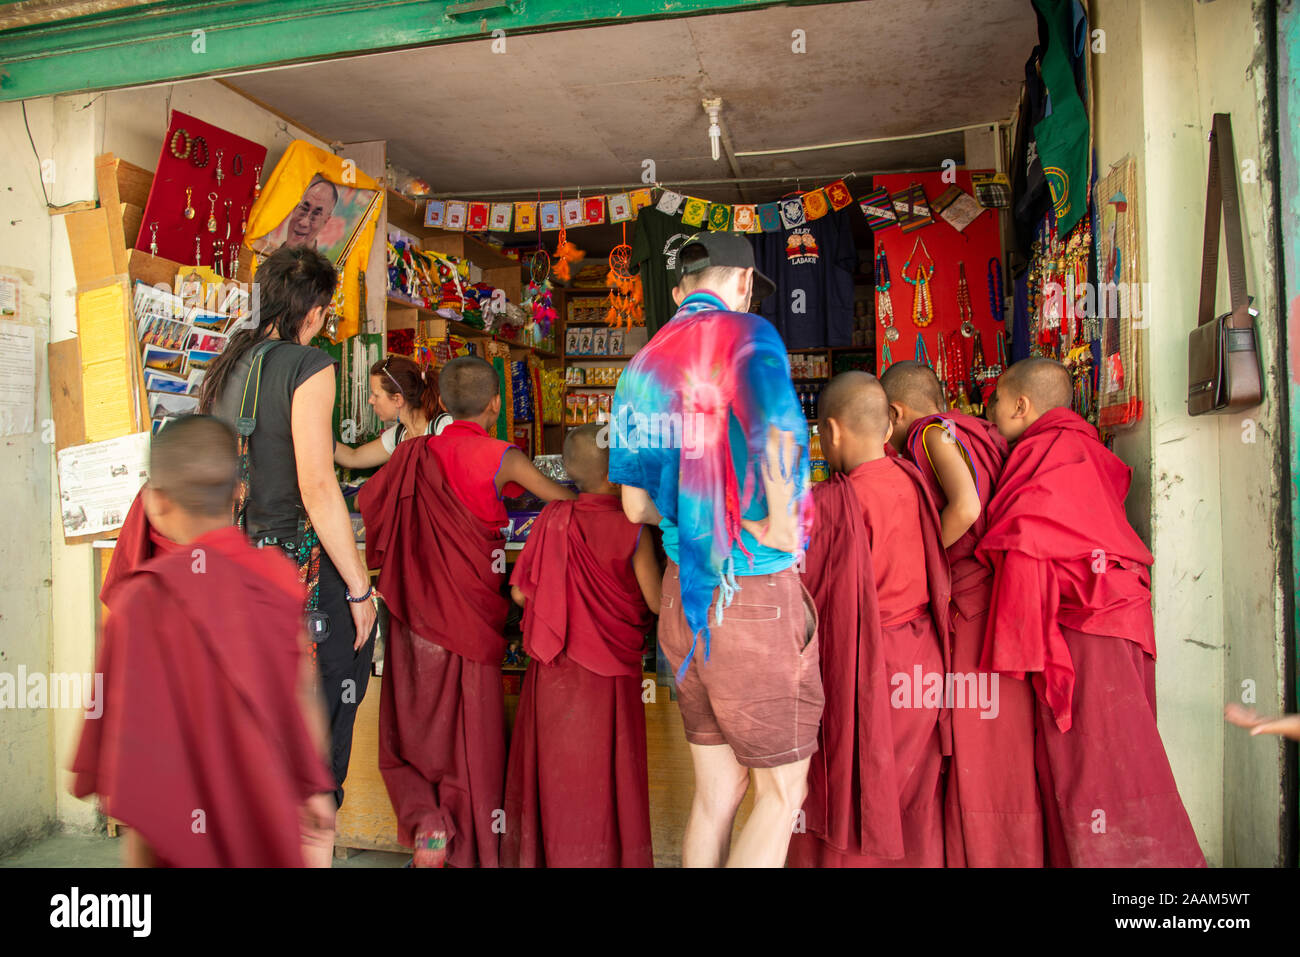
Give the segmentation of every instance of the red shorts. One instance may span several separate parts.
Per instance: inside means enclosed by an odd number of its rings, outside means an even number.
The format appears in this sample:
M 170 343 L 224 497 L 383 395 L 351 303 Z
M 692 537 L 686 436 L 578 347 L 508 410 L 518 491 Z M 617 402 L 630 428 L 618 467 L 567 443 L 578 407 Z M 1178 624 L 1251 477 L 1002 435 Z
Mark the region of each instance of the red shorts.
M 729 745 L 741 765 L 748 767 L 776 767 L 804 760 L 815 752 L 824 699 L 820 672 L 816 609 L 793 567 L 773 574 L 739 577 L 740 588 L 717 625 L 714 607 L 709 611 L 710 655 L 705 662 L 705 643 L 701 635 L 687 672 L 677 684 L 677 698 L 689 743 L 701 745 Z M 660 645 L 675 674 L 690 650 L 693 636 L 681 609 L 679 567 L 670 561 L 664 577 L 658 635 Z

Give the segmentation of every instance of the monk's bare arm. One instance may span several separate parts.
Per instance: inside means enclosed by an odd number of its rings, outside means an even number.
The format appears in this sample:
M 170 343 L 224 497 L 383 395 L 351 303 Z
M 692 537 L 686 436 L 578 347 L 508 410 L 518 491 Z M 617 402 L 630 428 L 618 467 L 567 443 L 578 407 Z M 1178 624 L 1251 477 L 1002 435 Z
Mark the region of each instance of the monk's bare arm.
M 355 448 L 340 443 L 336 445 L 334 452 L 334 463 L 342 467 L 352 469 L 364 469 L 377 467 L 386 463 L 390 459 L 390 454 L 384 446 L 382 440 L 378 438 Z
M 496 486 L 499 493 L 509 482 L 515 482 L 545 501 L 568 500 L 577 498 L 575 493 L 545 476 L 535 467 L 530 459 L 519 448 L 508 449 L 504 455 L 496 477 Z
M 770 426 L 762 471 L 768 514 L 766 518 L 759 520 L 742 519 L 742 526 L 761 544 L 781 551 L 794 552 L 798 547 L 798 516 L 792 507 L 798 450 L 793 433 L 779 431 L 775 426 Z
M 923 441 L 938 480 L 943 489 L 947 503 L 941 514 L 941 537 L 944 548 L 948 548 L 962 537 L 979 518 L 981 506 L 973 474 L 958 443 L 943 428 L 927 428 L 923 436 Z
M 291 408 L 291 427 L 300 494 L 306 511 L 321 545 L 337 569 L 350 595 L 360 596 L 369 588 L 369 577 L 356 545 L 355 534 L 333 468 L 332 413 L 335 395 L 334 372 L 331 366 L 312 376 L 294 392 Z M 376 614 L 373 604 L 368 602 L 349 603 L 356 630 L 354 647 L 360 648 L 368 639 Z
M 662 521 L 662 517 L 648 493 L 642 489 L 625 484 L 621 486 L 621 500 L 624 512 L 627 518 L 634 523 L 658 526 Z
M 518 585 L 511 585 L 510 591 L 512 600 L 522 608 L 526 603 L 526 597 Z
M 651 535 L 642 529 L 633 558 L 633 569 L 642 594 L 650 611 L 656 615 L 660 614 L 661 600 L 661 592 L 663 572 L 659 565 Z
M 1230 723 L 1249 730 L 1252 736 L 1267 734 L 1281 735 L 1294 740 L 1300 740 L 1300 714 L 1286 714 L 1275 717 L 1260 717 L 1255 711 L 1235 704 L 1229 704 L 1225 709 L 1225 716 Z

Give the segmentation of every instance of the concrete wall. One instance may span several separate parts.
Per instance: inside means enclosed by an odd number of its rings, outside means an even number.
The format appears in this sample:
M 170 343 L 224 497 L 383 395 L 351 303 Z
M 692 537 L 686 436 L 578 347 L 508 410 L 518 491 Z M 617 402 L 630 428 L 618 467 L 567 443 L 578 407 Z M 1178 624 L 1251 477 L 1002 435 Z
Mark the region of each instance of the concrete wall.
M 5 569 L 5 585 L 0 591 L 0 671 L 14 676 L 22 665 L 30 672 L 50 671 L 50 541 L 51 483 L 49 446 L 42 442 L 42 421 L 49 417 L 49 392 L 45 359 L 50 317 L 50 241 L 52 223 L 41 188 L 41 166 L 25 130 L 21 103 L 0 104 L 0 274 L 20 278 L 20 321 L 35 328 L 37 371 L 35 430 L 31 434 L 0 437 L 0 567 Z M 52 723 L 48 710 L 4 710 L 0 713 L 0 853 L 43 832 L 53 820 Z M 29 102 L 27 112 L 32 139 L 47 159 L 54 136 L 53 101 Z M 54 203 L 62 202 L 64 194 L 57 178 L 46 186 Z
M 1093 0 L 1093 26 L 1105 33 L 1105 52 L 1095 52 L 1094 132 L 1101 171 L 1129 153 L 1138 159 L 1139 207 L 1143 222 L 1142 279 L 1152 285 L 1143 344 L 1146 360 L 1146 414 L 1141 424 L 1117 437 L 1116 450 L 1134 469 L 1134 486 L 1128 504 L 1131 521 L 1152 547 L 1154 612 L 1157 632 L 1159 724 L 1181 793 L 1211 864 L 1268 866 L 1281 860 L 1281 744 L 1249 739 L 1221 721 L 1223 703 L 1240 699 L 1244 681 L 1252 682 L 1261 711 L 1281 709 L 1283 649 L 1286 635 L 1284 559 L 1289 545 L 1278 524 L 1287 467 L 1282 458 L 1281 376 L 1272 238 L 1271 193 L 1260 143 L 1266 140 L 1264 41 L 1249 0 L 1197 4 L 1190 0 Z M 1240 177 L 1249 284 L 1259 310 L 1267 400 L 1248 415 L 1190 418 L 1186 413 L 1186 336 L 1196 321 L 1210 121 L 1214 112 L 1232 112 L 1238 164 L 1254 161 Z M 1227 309 L 1226 264 L 1221 271 L 1219 310 Z

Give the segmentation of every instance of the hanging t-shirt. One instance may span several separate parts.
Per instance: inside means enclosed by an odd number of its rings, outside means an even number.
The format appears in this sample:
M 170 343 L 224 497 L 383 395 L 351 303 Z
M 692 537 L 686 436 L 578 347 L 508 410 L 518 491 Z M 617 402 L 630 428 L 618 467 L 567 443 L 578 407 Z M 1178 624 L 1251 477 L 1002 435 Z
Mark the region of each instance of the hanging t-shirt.
M 672 318 L 677 308 L 670 293 L 676 284 L 677 253 L 686 240 L 698 231 L 682 224 L 681 215 L 668 215 L 653 207 L 645 207 L 640 211 L 636 223 L 630 258 L 630 270 L 641 277 L 644 297 L 644 306 L 647 334 L 652 336 Z
M 758 311 L 774 323 L 790 349 L 851 345 L 854 326 L 854 293 L 853 274 L 859 264 L 848 213 L 841 209 L 790 230 L 750 235 L 755 248 L 756 267 L 775 282 L 777 291 L 762 301 Z

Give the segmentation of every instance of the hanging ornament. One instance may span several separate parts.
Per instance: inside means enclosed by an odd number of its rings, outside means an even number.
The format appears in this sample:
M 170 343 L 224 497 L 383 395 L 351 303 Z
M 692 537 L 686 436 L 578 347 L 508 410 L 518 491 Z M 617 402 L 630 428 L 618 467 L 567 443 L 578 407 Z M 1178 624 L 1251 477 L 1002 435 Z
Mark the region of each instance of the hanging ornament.
M 201 235 L 196 235 L 195 242 L 196 242 L 195 255 L 195 266 L 201 266 Z
M 157 234 L 158 224 L 155 220 L 150 226 L 151 233 L 150 252 L 151 256 L 156 257 L 158 253 Z
M 248 207 L 246 204 L 241 207 L 241 223 L 240 230 L 241 236 L 245 235 L 247 231 L 247 217 Z
M 879 245 L 875 265 L 876 311 L 883 329 L 883 335 L 887 342 L 897 341 L 900 334 L 894 323 L 894 315 L 890 293 L 891 281 L 883 242 Z
M 225 175 L 222 164 L 224 155 L 224 150 L 219 149 L 216 154 L 215 177 L 219 186 L 224 181 Z
M 232 160 L 232 172 L 234 176 L 238 177 L 243 175 L 244 171 L 244 162 L 242 154 L 236 153 Z
M 975 332 L 975 327 L 973 321 L 973 311 L 963 261 L 959 261 L 959 274 L 957 290 L 957 301 L 961 335 L 966 338 L 971 338 Z
M 634 324 L 645 322 L 640 306 L 642 297 L 639 277 L 633 276 L 630 271 L 631 247 L 626 244 L 626 223 L 623 227 L 623 242 L 612 250 L 609 259 L 609 271 L 605 281 L 610 287 L 610 307 L 606 314 L 606 323 L 616 328 L 626 325 L 629 331 Z
M 210 154 L 208 145 L 205 138 L 201 136 L 194 136 L 192 139 L 193 148 L 191 158 L 191 162 L 193 166 L 200 169 L 206 167 L 210 160 Z
M 260 178 L 262 167 L 260 164 L 255 167 L 253 175 L 254 179 L 253 194 L 254 198 L 259 197 L 262 189 Z
M 987 270 L 988 278 L 987 277 L 990 308 L 990 314 L 995 322 L 1000 323 L 1004 321 L 1004 305 L 1002 279 L 1000 265 L 996 256 L 989 259 Z
M 207 195 L 210 201 L 210 214 L 206 224 L 206 228 L 209 233 L 216 233 L 217 229 L 217 222 L 215 214 L 215 206 L 217 198 L 216 192 L 211 192 Z
M 179 128 L 173 133 L 169 143 L 169 151 L 177 160 L 183 160 L 189 157 L 192 146 L 192 141 L 187 131 L 183 128 Z M 180 147 L 180 143 L 183 139 L 184 145 L 183 151 Z
M 914 298 L 912 318 L 914 324 L 918 329 L 927 326 L 933 321 L 934 316 L 930 285 L 936 267 L 921 237 L 918 236 L 912 251 L 904 265 L 902 272 L 903 279 L 914 287 Z M 918 261 L 915 278 L 909 276 L 908 272 L 919 247 L 929 261 L 928 269 Z
M 224 244 L 222 240 L 218 238 L 213 240 L 213 268 L 218 276 L 225 278 L 223 274 L 224 262 Z
M 233 204 L 231 200 L 223 200 L 225 209 L 226 227 L 224 239 L 228 242 L 231 238 L 231 228 L 232 224 L 231 217 L 231 208 Z
M 186 204 L 183 213 L 184 217 L 188 220 L 193 220 L 196 214 L 191 203 L 193 190 L 192 187 L 186 187 Z
M 562 282 L 569 282 L 572 277 L 572 266 L 581 261 L 585 256 L 585 252 L 567 240 L 567 231 L 562 222 L 557 239 L 557 246 L 553 264 L 551 268 L 556 279 Z

